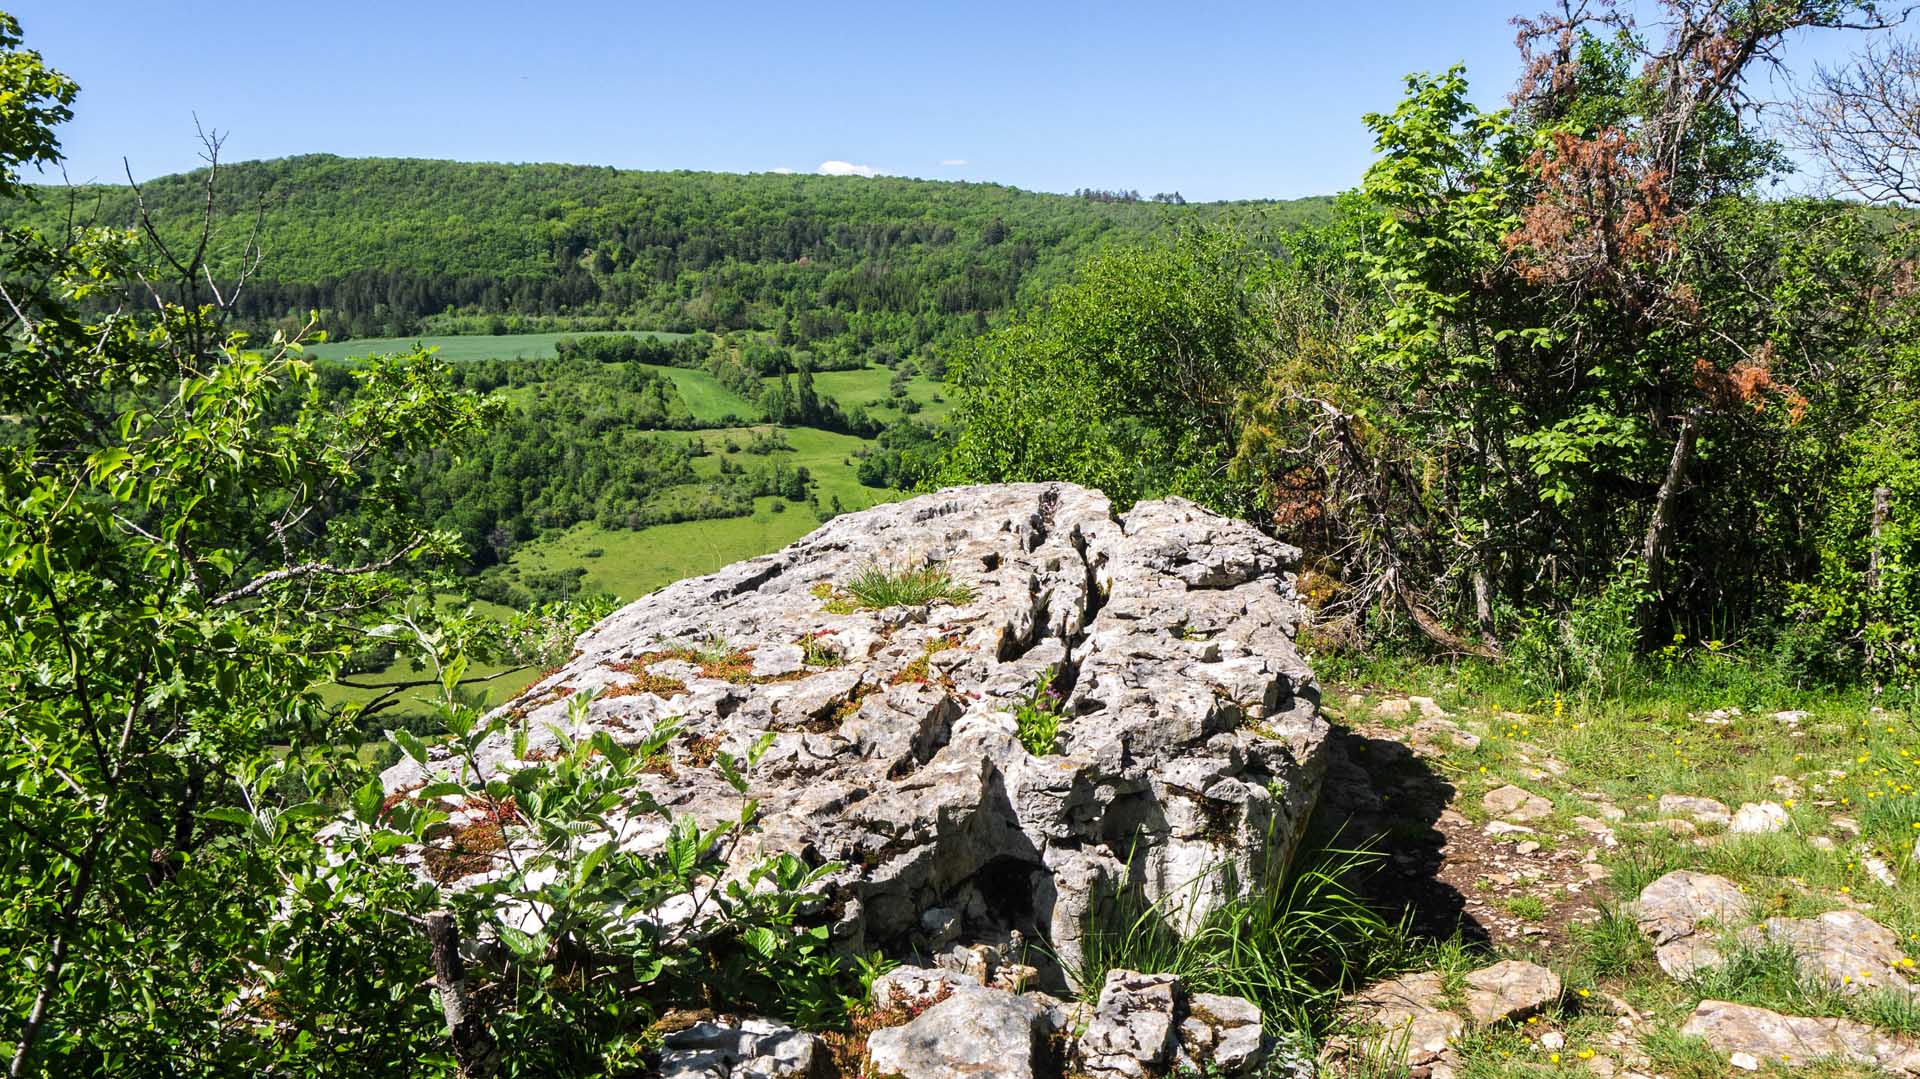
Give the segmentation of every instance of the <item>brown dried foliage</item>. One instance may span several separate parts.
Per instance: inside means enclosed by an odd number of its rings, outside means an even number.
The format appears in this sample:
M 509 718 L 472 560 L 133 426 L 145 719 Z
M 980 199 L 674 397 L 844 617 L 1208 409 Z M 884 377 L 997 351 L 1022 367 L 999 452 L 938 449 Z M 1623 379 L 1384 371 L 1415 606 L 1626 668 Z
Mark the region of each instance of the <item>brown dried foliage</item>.
M 1541 188 L 1522 216 L 1521 224 L 1503 239 L 1506 247 L 1517 256 L 1516 268 L 1529 284 L 1620 288 L 1674 252 L 1681 217 L 1671 206 L 1665 174 L 1641 161 L 1637 143 L 1623 132 L 1609 127 L 1590 139 L 1565 132 L 1553 132 L 1550 145 L 1535 151 L 1526 164 L 1539 178 Z

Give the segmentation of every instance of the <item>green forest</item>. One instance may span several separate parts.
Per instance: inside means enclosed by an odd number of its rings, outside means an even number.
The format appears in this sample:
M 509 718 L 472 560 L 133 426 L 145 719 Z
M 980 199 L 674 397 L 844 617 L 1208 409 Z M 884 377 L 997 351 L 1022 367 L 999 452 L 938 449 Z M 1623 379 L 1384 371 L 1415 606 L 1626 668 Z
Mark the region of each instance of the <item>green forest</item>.
M 1770 915 L 1870 909 L 1911 954 L 1920 932 L 1920 301 L 1912 211 L 1920 179 L 1888 116 L 1920 128 L 1920 54 L 1866 52 L 1807 78 L 1791 108 L 1763 111 L 1755 85 L 1808 30 L 1884 29 L 1889 13 L 1851 0 L 1665 0 L 1645 27 L 1603 4 L 1517 21 L 1522 77 L 1493 108 L 1459 66 L 1407 76 L 1393 108 L 1364 117 L 1375 151 L 1351 190 L 1317 199 L 1204 203 L 1099 190 L 1050 195 L 986 183 L 308 156 L 225 164 L 134 185 L 45 185 L 79 88 L 33 51 L 31 29 L 0 12 L 0 972 L 0 1054 L 11 1076 L 646 1076 L 675 1015 L 747 1005 L 842 1043 L 874 1022 L 871 984 L 897 958 L 832 952 L 813 886 L 831 867 L 777 857 L 703 917 L 695 940 L 634 926 L 625 911 L 714 894 L 714 845 L 755 828 L 754 805 L 712 834 L 643 792 L 666 743 L 571 742 L 506 784 L 388 796 L 379 769 L 514 734 L 498 705 L 575 655 L 575 638 L 626 600 L 787 544 L 841 514 L 952 485 L 1062 479 L 1101 490 L 1118 506 L 1177 495 L 1300 547 L 1301 638 L 1335 722 L 1390 741 L 1429 706 L 1474 728 L 1432 765 L 1480 827 L 1501 782 L 1564 787 L 1530 825 L 1474 841 L 1570 850 L 1596 797 L 1633 815 L 1594 863 L 1618 886 L 1589 920 L 1545 925 L 1561 896 L 1500 892 L 1503 912 L 1541 931 L 1507 950 L 1423 931 L 1410 913 L 1356 899 L 1406 835 L 1344 836 L 1326 860 L 1179 950 L 1181 970 L 1246 972 L 1272 1037 L 1312 1055 L 1350 1035 L 1335 1006 L 1370 977 L 1436 969 L 1455 997 L 1472 956 L 1541 959 L 1567 984 L 1539 1030 L 1488 1027 L 1458 1046 L 1462 1076 L 1583 1075 L 1617 1016 L 1645 1020 L 1644 1074 L 1705 1079 L 1728 1064 L 1677 1031 L 1690 1008 L 1720 998 L 1920 1037 L 1912 1000 L 1813 987 L 1779 951 L 1749 950 L 1713 980 L 1664 979 L 1626 901 L 1666 870 L 1704 865 L 1737 878 Z M 628 804 L 650 804 L 668 838 L 658 853 L 601 847 L 547 876 L 523 872 L 460 891 L 398 858 L 443 833 L 451 796 L 566 846 Z M 1777 805 L 1790 830 L 1726 844 L 1645 815 L 1684 788 Z M 705 750 L 717 783 L 744 796 L 753 759 Z M 1410 1076 L 1394 1046 L 1326 1075 Z M 537 935 L 495 925 L 499 902 L 557 913 Z M 449 983 L 447 933 L 466 934 L 470 1000 Z M 1780 180 L 1819 166 L 1841 181 L 1820 195 L 1788 195 Z M 1164 940 L 1125 939 L 1105 969 L 1143 965 Z M 1018 720 L 1057 724 L 1044 678 Z M 707 667 L 739 661 L 717 640 L 680 650 Z M 857 1049 L 817 1074 L 866 1075 Z

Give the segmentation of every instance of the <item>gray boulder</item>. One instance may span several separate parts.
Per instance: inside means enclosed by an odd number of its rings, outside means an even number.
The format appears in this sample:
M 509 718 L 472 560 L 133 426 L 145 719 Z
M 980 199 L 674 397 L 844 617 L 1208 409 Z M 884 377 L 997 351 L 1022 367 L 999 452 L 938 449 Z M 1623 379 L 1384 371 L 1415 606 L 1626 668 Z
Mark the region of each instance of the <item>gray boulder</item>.
M 1560 978 L 1550 970 L 1537 964 L 1509 959 L 1467 974 L 1465 996 L 1468 1013 L 1475 1022 L 1483 1025 L 1532 1015 L 1560 998 L 1562 987 Z
M 867 1041 L 871 1074 L 897 1075 L 907 1079 L 1034 1079 L 1037 1056 L 1043 1051 L 1047 1009 L 1037 1002 L 1004 992 L 974 987 L 956 992 L 904 1025 L 872 1032 Z
M 740 757 L 766 735 L 773 741 L 749 778 L 760 819 L 728 854 L 722 885 L 776 852 L 842 867 L 819 884 L 821 910 L 843 950 L 932 955 L 1020 941 L 1023 958 L 1001 954 L 1011 984 L 1021 984 L 1017 964 L 1049 957 L 1038 981 L 1055 987 L 1080 958 L 1079 934 L 1124 889 L 1174 912 L 1181 932 L 1289 859 L 1322 786 L 1327 728 L 1317 712 L 1318 689 L 1293 640 L 1302 616 L 1291 573 L 1298 550 L 1178 498 L 1144 503 L 1119 516 L 1099 493 L 1063 483 L 957 488 L 836 518 L 784 550 L 669 586 L 616 612 L 580 639 L 578 655 L 504 707 L 531 733 L 529 757 L 551 750 L 554 726 L 634 744 L 669 722 L 679 731 L 646 787 L 659 803 L 709 826 L 737 817 L 741 798 L 703 763 L 720 750 Z M 936 565 L 966 593 L 912 606 L 863 609 L 846 588 L 864 570 Z M 1014 715 L 1044 677 L 1058 695 L 1059 752 L 1037 757 L 1021 745 Z M 407 760 L 383 775 L 389 792 L 408 790 L 464 766 L 436 758 L 426 769 Z M 489 774 L 520 767 L 509 739 L 483 746 L 479 766 Z M 622 842 L 642 850 L 665 839 L 654 819 L 636 814 Z M 633 916 L 668 922 L 693 904 Z M 587 692 L 594 695 L 575 725 L 568 706 Z

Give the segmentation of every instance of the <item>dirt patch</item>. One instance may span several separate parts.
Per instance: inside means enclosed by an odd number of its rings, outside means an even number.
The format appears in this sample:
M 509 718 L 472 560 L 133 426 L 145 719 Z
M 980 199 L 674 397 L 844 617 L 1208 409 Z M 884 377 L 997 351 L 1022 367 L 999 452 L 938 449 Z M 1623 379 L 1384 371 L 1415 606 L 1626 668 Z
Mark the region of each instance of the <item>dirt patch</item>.
M 1389 916 L 1409 915 L 1415 933 L 1440 940 L 1458 934 L 1471 941 L 1508 949 L 1552 950 L 1566 943 L 1570 926 L 1593 919 L 1609 893 L 1588 860 L 1598 851 L 1594 837 L 1519 832 L 1494 836 L 1453 806 L 1458 790 L 1436 766 L 1401 740 L 1412 733 L 1362 721 L 1350 727 L 1335 725 L 1329 745 L 1329 772 L 1315 824 L 1316 829 L 1350 844 L 1370 839 L 1387 857 L 1367 889 Z

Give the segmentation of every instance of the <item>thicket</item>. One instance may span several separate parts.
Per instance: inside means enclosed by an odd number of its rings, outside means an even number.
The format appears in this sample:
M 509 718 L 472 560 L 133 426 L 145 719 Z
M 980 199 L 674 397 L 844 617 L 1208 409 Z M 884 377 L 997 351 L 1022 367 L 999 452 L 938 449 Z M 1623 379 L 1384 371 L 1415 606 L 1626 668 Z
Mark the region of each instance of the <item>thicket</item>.
M 1520 24 L 1525 74 L 1504 109 L 1476 108 L 1462 70 L 1412 77 L 1396 109 L 1368 117 L 1378 158 L 1329 222 L 1294 235 L 1277 255 L 1226 229 L 1204 228 L 1091 259 L 1077 279 L 958 356 L 950 367 L 961 430 L 943 480 L 1067 478 L 1100 486 L 1122 502 L 1172 492 L 1254 519 L 1309 552 L 1305 591 L 1320 606 L 1321 634 L 1350 642 L 1417 636 L 1441 652 L 1513 657 L 1577 681 L 1606 650 L 1646 651 L 1677 640 L 1742 639 L 1809 682 L 1865 676 L 1895 684 L 1912 681 L 1920 619 L 1910 568 L 1918 555 L 1914 246 L 1904 222 L 1855 203 L 1768 196 L 1786 163 L 1744 87 L 1804 29 L 1879 24 L 1870 4 L 1671 2 L 1651 32 L 1609 8 L 1575 7 Z

